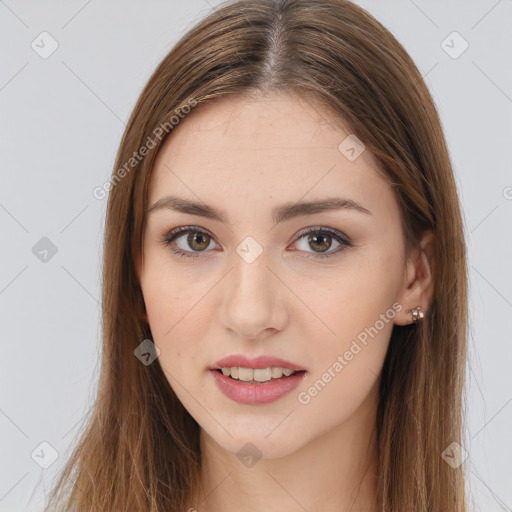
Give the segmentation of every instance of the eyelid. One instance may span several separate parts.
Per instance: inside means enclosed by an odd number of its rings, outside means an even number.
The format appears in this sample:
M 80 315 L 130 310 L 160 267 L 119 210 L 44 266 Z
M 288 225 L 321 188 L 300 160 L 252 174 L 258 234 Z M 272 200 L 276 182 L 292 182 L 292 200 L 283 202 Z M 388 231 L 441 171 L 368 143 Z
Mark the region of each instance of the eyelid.
M 334 238 L 338 238 L 342 239 L 345 243 L 350 244 L 350 238 L 342 232 L 336 229 L 325 226 L 319 225 L 311 225 L 313 226 L 308 226 L 304 228 L 294 235 L 295 239 L 301 238 L 305 235 L 318 232 L 331 234 Z
M 207 235 L 212 240 L 219 245 L 215 240 L 215 237 L 206 229 L 198 226 L 190 225 L 182 226 L 172 229 L 166 233 L 160 241 L 163 246 L 167 248 L 171 246 L 177 238 L 189 233 L 203 233 Z M 192 258 L 201 257 L 201 253 L 206 253 L 211 251 L 185 251 L 191 255 L 183 258 L 187 258 L 192 259 Z M 171 249 L 171 252 L 180 256 L 182 252 L 186 252 L 181 249 Z
M 351 241 L 349 237 L 339 230 L 325 226 L 316 224 L 307 226 L 294 235 L 293 241 L 290 243 L 295 243 L 311 233 L 327 234 L 341 245 L 334 250 L 325 253 L 305 252 L 311 256 L 306 257 L 308 258 L 319 259 L 328 258 L 337 254 L 354 245 Z M 167 232 L 160 241 L 166 248 L 172 245 L 176 239 L 185 234 L 190 233 L 204 233 L 212 240 L 219 245 L 209 230 L 195 225 L 187 225 L 174 228 Z M 193 259 L 199 257 L 203 257 L 201 253 L 208 253 L 212 250 L 196 251 L 184 251 L 181 249 L 171 249 L 171 252 L 185 259 Z M 298 253 L 303 251 L 296 250 Z M 181 253 L 186 253 L 186 256 Z

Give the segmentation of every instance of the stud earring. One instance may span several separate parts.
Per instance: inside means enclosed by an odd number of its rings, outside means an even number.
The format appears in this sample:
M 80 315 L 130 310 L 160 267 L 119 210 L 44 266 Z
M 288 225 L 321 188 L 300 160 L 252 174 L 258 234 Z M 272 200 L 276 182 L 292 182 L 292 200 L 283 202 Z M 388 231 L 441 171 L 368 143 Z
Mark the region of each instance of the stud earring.
M 406 312 L 411 312 L 412 316 L 412 319 L 414 323 L 417 323 L 419 319 L 423 319 L 424 317 L 424 313 L 420 311 L 421 309 L 420 305 L 415 308 L 411 309 L 407 309 Z

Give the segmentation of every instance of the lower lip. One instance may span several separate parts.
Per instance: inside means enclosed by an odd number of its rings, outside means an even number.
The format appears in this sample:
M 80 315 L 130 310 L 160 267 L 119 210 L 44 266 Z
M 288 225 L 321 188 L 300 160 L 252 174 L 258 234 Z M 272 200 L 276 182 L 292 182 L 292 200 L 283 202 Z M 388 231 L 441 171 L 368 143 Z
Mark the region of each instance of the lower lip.
M 232 400 L 240 403 L 253 405 L 270 403 L 278 400 L 296 388 L 304 377 L 306 372 L 302 371 L 285 378 L 272 380 L 261 384 L 249 383 L 232 379 L 215 370 L 210 370 L 218 387 L 226 396 Z

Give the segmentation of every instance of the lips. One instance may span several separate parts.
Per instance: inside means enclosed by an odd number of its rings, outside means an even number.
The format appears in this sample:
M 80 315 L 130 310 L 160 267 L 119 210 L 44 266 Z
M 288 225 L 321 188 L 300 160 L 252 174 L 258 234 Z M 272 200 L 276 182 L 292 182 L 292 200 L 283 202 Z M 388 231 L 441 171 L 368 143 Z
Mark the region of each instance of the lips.
M 254 383 L 235 380 L 222 374 L 221 372 L 211 369 L 210 374 L 218 389 L 229 399 L 235 402 L 246 405 L 260 405 L 269 404 L 282 399 L 289 394 L 300 385 L 306 375 L 306 371 L 299 371 L 290 376 L 262 383 Z
M 214 370 L 219 370 L 228 367 L 238 367 L 258 369 L 262 369 L 272 367 L 279 367 L 286 368 L 297 371 L 304 371 L 306 369 L 292 362 L 276 357 L 268 355 L 264 355 L 254 358 L 250 358 L 244 355 L 239 354 L 237 355 L 232 355 L 219 360 L 209 369 Z

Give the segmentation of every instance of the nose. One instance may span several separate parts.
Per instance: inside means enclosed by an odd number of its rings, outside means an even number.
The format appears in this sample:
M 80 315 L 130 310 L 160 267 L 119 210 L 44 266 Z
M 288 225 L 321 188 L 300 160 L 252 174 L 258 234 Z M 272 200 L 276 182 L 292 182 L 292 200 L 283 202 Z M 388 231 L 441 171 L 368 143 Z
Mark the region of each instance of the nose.
M 260 340 L 284 328 L 287 318 L 286 307 L 284 303 L 283 285 L 276 275 L 276 271 L 270 268 L 268 259 L 264 250 L 261 255 L 252 262 L 245 261 L 238 253 L 233 253 L 233 268 L 225 278 L 222 292 L 223 296 L 219 315 L 221 324 L 224 328 L 233 332 L 240 338 L 250 340 Z

